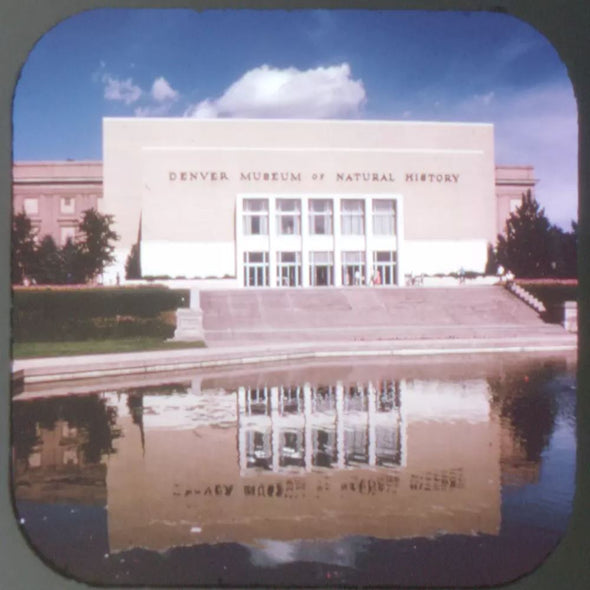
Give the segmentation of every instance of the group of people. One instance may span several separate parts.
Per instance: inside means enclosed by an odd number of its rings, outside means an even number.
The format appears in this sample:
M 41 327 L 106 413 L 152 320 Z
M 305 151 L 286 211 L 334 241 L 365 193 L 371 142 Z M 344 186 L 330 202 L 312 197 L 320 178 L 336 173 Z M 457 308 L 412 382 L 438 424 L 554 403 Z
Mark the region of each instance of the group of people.
M 343 278 L 343 283 L 346 287 L 351 284 L 355 286 L 359 286 L 365 284 L 364 276 L 358 267 L 354 272 L 352 278 L 352 283 L 351 278 L 348 272 L 345 272 Z M 382 284 L 382 280 L 380 270 L 376 269 L 371 276 L 368 284 L 372 285 L 377 286 Z

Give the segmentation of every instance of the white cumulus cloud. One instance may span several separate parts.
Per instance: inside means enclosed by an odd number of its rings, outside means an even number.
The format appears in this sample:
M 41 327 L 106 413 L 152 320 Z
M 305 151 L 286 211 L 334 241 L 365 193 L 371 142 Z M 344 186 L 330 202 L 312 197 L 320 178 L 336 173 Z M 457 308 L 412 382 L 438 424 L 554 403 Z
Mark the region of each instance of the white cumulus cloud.
M 178 97 L 178 92 L 171 87 L 167 80 L 163 77 L 159 77 L 154 80 L 151 90 L 151 95 L 154 100 L 160 103 L 163 102 L 176 100 Z
M 140 87 L 133 83 L 131 78 L 120 80 L 111 76 L 110 74 L 104 74 L 102 77 L 102 81 L 104 85 L 104 98 L 113 101 L 119 101 L 124 102 L 127 106 L 137 101 L 142 95 L 142 91 Z
M 223 117 L 310 118 L 326 118 L 349 117 L 358 114 L 366 101 L 366 93 L 362 80 L 352 78 L 350 66 L 346 63 L 340 65 L 303 70 L 292 67 L 284 69 L 275 68 L 265 65 L 250 70 L 226 89 L 219 98 L 209 98 L 189 107 L 185 114 L 189 116 L 202 118 Z

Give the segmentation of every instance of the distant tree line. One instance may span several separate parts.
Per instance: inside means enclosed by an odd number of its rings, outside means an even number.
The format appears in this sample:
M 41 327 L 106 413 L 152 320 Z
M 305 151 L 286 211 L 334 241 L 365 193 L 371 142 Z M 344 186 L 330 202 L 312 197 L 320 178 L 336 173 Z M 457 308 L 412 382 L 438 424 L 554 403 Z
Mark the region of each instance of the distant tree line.
M 114 261 L 114 243 L 119 237 L 112 228 L 113 215 L 104 215 L 93 209 L 87 209 L 78 224 L 75 239 L 69 238 L 63 246 L 59 247 L 51 235 L 46 235 L 40 240 L 30 219 L 24 211 L 16 214 L 12 218 L 11 279 L 12 284 L 75 284 L 91 282 L 101 274 L 106 266 Z
M 577 278 L 577 256 L 578 224 L 572 220 L 571 231 L 566 231 L 550 223 L 544 212 L 529 190 L 523 197 L 521 204 L 507 219 L 504 234 L 498 235 L 496 250 L 487 254 L 494 259 L 488 262 L 488 266 L 501 266 L 519 278 Z

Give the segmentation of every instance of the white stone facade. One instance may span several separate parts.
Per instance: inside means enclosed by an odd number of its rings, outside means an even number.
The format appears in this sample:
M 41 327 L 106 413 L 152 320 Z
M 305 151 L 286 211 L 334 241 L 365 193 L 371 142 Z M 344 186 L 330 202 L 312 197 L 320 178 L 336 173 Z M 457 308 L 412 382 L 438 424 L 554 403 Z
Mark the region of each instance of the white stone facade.
M 405 275 L 448 273 L 464 270 L 482 272 L 485 268 L 488 244 L 494 244 L 500 223 L 496 191 L 492 124 L 349 121 L 145 119 L 104 119 L 104 194 L 100 209 L 114 215 L 120 239 L 117 259 L 109 274 L 124 276 L 124 262 L 133 244 L 140 241 L 142 276 L 196 279 L 232 278 L 243 286 L 309 286 L 377 283 L 403 285 Z

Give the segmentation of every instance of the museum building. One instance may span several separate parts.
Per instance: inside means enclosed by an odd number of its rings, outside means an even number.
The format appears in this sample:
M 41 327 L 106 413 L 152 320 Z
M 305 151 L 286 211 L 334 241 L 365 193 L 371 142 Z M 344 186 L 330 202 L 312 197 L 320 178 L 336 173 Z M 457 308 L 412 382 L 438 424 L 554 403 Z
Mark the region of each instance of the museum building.
M 35 226 L 62 243 L 74 233 L 75 220 L 89 205 L 114 216 L 114 229 L 119 235 L 115 264 L 105 272 L 105 283 L 125 278 L 125 263 L 133 245 L 139 244 L 142 276 L 196 279 L 223 279 L 230 286 L 340 286 L 360 284 L 401 285 L 406 275 L 449 273 L 465 270 L 484 272 L 489 244 L 494 244 L 511 210 L 520 205 L 522 194 L 536 185 L 531 166 L 496 166 L 494 159 L 494 130 L 491 124 L 374 121 L 151 118 L 104 118 L 103 123 L 103 162 L 16 163 L 14 169 L 14 209 L 29 212 Z
M 142 275 L 195 278 L 232 277 L 242 286 L 336 286 L 363 283 L 402 284 L 404 275 L 448 273 L 463 269 L 484 272 L 488 244 L 494 244 L 511 206 L 533 182 L 529 169 L 507 169 L 499 186 L 496 179 L 493 126 L 489 124 L 323 120 L 294 120 L 107 118 L 103 120 L 104 178 L 102 209 L 114 215 L 120 237 L 117 272 L 123 276 L 123 264 L 133 244 L 140 241 Z

